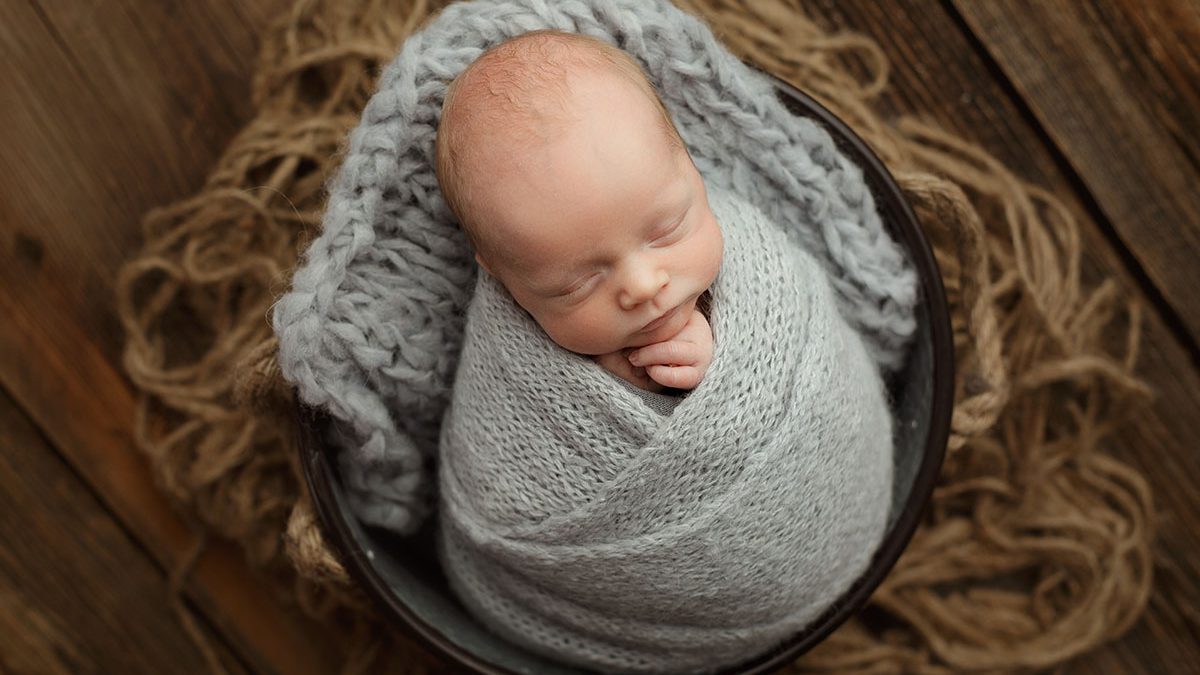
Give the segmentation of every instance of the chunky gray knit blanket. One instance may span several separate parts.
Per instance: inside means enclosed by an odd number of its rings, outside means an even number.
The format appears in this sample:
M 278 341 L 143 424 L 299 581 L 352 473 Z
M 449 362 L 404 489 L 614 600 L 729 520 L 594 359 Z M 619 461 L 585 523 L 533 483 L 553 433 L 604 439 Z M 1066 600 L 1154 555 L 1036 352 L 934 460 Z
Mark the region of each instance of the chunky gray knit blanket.
M 787 639 L 826 609 L 865 569 L 883 533 L 890 503 L 892 472 L 891 420 L 878 370 L 857 334 L 840 316 L 823 269 L 757 209 L 730 192 L 714 191 L 709 199 L 726 240 L 725 258 L 711 292 L 710 322 L 715 336 L 714 360 L 702 383 L 665 416 L 651 410 L 637 394 L 591 360 L 556 346 L 490 275 L 481 275 L 467 317 L 466 335 L 450 408 L 442 429 L 439 552 L 452 587 L 471 612 L 504 637 L 551 658 L 607 672 L 703 672 L 753 657 Z

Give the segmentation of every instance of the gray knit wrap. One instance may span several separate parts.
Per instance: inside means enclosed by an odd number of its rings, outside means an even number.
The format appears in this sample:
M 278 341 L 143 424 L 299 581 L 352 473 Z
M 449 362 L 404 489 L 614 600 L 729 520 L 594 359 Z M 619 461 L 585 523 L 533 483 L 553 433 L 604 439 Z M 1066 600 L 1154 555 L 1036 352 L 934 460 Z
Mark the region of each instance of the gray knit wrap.
M 432 462 L 463 339 L 464 314 L 476 281 L 472 253 L 438 189 L 434 171 L 434 137 L 447 84 L 486 48 L 532 29 L 554 28 L 588 34 L 614 43 L 633 55 L 657 87 L 709 189 L 730 189 L 758 206 L 816 258 L 830 279 L 841 314 L 866 336 L 867 351 L 885 368 L 898 368 L 914 328 L 915 276 L 898 246 L 885 234 L 860 170 L 838 152 L 827 133 L 809 120 L 794 118 L 776 99 L 772 83 L 728 54 L 704 24 L 662 0 L 567 0 L 554 2 L 481 0 L 449 6 L 422 31 L 407 39 L 398 57 L 385 68 L 358 127 L 351 133 L 343 164 L 332 183 L 321 234 L 310 245 L 293 277 L 293 287 L 273 308 L 280 368 L 305 403 L 326 410 L 335 422 L 342 480 L 352 507 L 362 521 L 404 533 L 414 532 L 434 507 Z
M 892 463 L 891 418 L 877 367 L 856 332 L 840 317 L 824 271 L 758 210 L 735 195 L 715 190 L 709 198 L 726 240 L 725 258 L 712 288 L 710 321 L 715 341 L 713 362 L 702 382 L 665 417 L 591 359 L 558 348 L 490 275 L 481 275 L 467 317 L 466 336 L 450 408 L 442 429 L 438 551 L 451 586 L 469 610 L 499 635 L 546 656 L 605 672 L 658 673 L 703 672 L 756 656 L 797 632 L 826 609 L 865 570 L 884 530 L 891 499 Z

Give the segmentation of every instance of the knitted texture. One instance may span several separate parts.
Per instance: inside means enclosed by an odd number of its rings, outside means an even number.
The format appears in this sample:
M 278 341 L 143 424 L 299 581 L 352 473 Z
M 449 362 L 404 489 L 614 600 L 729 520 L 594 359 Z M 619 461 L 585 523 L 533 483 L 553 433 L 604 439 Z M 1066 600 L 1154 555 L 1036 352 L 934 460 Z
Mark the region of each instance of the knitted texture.
M 830 279 L 839 309 L 851 325 L 864 333 L 868 350 L 885 368 L 897 368 L 915 328 L 916 278 L 899 248 L 885 233 L 860 171 L 838 152 L 828 134 L 811 121 L 793 117 L 775 97 L 772 83 L 728 54 L 703 23 L 662 0 L 573 0 L 553 3 L 481 0 L 449 6 L 422 31 L 411 36 L 383 73 L 358 127 L 351 133 L 343 165 L 333 181 L 320 236 L 313 241 L 293 277 L 293 288 L 275 304 L 273 316 L 281 372 L 307 404 L 327 410 L 336 422 L 343 481 L 351 506 L 362 520 L 404 533 L 414 533 L 433 506 L 434 498 L 429 472 L 462 341 L 463 315 L 473 287 L 475 271 L 466 238 L 457 227 L 436 185 L 433 150 L 438 118 L 448 83 L 486 48 L 532 29 L 553 28 L 596 36 L 628 51 L 642 66 L 661 95 L 708 187 L 732 190 L 758 206 L 816 258 Z
M 733 664 L 774 647 L 823 612 L 865 569 L 884 531 L 892 484 L 891 420 L 880 376 L 857 334 L 840 318 L 823 271 L 757 209 L 730 193 L 714 192 L 711 203 L 728 243 L 712 293 L 713 362 L 702 383 L 664 418 L 594 361 L 558 348 L 490 275 L 481 275 L 467 318 L 466 338 L 450 409 L 443 427 L 440 476 L 439 551 L 452 588 L 472 613 L 503 637 L 555 659 L 608 672 L 699 672 Z

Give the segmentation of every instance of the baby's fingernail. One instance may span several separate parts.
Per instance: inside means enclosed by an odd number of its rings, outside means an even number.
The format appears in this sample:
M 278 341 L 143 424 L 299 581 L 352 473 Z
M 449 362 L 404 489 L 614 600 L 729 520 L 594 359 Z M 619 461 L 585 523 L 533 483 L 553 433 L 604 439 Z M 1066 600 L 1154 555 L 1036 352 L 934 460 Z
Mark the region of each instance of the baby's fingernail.
M 632 365 L 638 366 L 642 364 L 639 363 L 640 359 L 640 353 L 635 351 L 629 354 L 628 359 Z

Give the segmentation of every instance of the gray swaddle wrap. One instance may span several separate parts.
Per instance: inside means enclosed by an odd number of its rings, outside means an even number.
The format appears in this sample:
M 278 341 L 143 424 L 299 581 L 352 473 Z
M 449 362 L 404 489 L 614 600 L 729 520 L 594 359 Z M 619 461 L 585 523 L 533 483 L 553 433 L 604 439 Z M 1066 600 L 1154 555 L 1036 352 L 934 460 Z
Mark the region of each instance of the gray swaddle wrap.
M 473 613 L 508 639 L 555 658 L 609 672 L 692 672 L 715 668 L 754 656 L 796 632 L 828 607 L 865 569 L 883 533 L 890 501 L 892 462 L 891 421 L 880 376 L 859 335 L 840 317 L 822 268 L 751 204 L 728 192 L 710 190 L 710 202 L 726 239 L 726 253 L 710 294 L 715 358 L 704 380 L 666 417 L 650 409 L 642 398 L 590 359 L 557 347 L 491 276 L 481 275 L 472 303 L 451 406 L 441 430 L 439 553 L 452 587 Z

